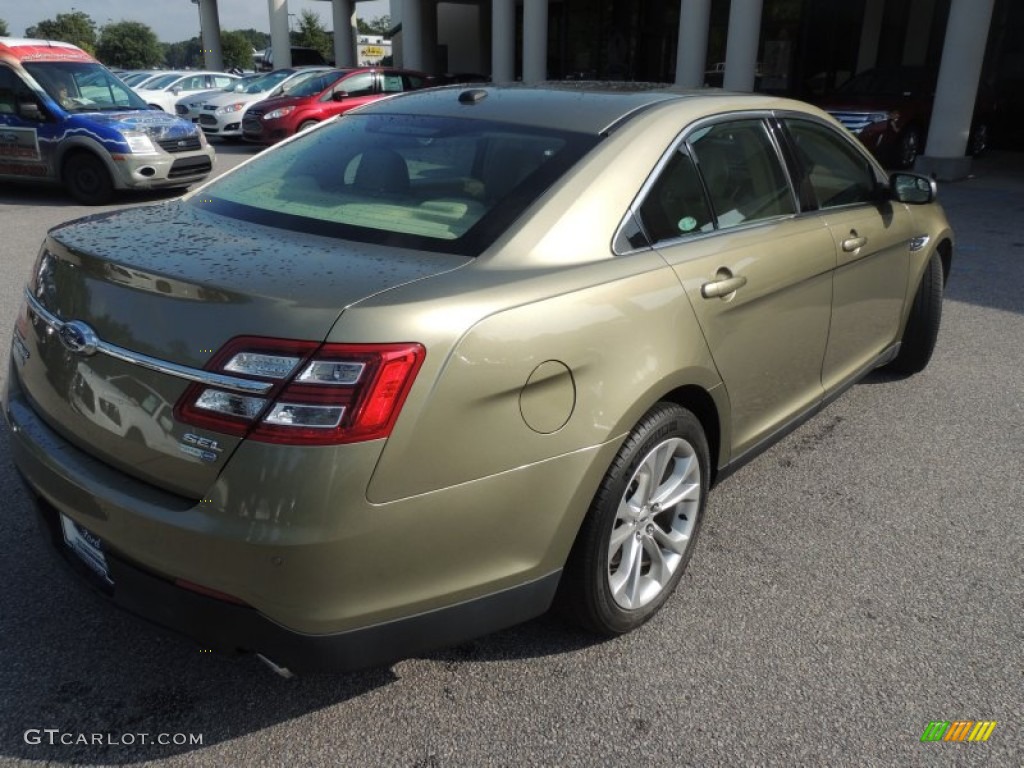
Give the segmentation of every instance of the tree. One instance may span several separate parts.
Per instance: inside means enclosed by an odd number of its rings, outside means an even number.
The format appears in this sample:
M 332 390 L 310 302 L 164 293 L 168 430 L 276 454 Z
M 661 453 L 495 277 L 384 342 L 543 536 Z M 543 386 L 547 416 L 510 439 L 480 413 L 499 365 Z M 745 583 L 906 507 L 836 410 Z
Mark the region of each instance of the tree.
M 360 35 L 378 35 L 384 37 L 388 37 L 392 24 L 390 15 L 385 15 L 367 20 L 361 18 L 357 18 L 357 30 Z
M 105 64 L 131 69 L 141 69 L 156 66 L 162 63 L 164 56 L 164 51 L 154 31 L 148 26 L 139 22 L 129 21 L 122 21 L 105 26 L 102 30 L 97 49 L 97 55 Z
M 81 11 L 75 11 L 70 13 L 58 13 L 55 18 L 41 21 L 37 25 L 26 28 L 26 36 L 30 38 L 39 38 L 67 42 L 75 45 L 91 53 L 95 53 L 97 42 L 96 24 L 89 15 Z
M 0 36 L 8 36 L 9 34 L 7 23 L 4 19 L 0 18 Z
M 201 68 L 203 64 L 202 44 L 198 37 L 194 37 L 186 41 L 181 41 L 173 43 L 163 44 L 164 54 L 164 61 L 169 68 L 174 69 Z
M 243 35 L 248 41 L 251 47 L 257 50 L 263 50 L 270 45 L 270 36 L 264 32 L 249 28 L 250 29 L 236 30 L 237 33 Z
M 253 47 L 246 35 L 239 31 L 227 31 L 221 33 L 221 40 L 223 64 L 226 69 L 238 68 L 244 70 L 253 69 Z
M 298 30 L 294 37 L 294 44 L 299 46 L 315 48 L 328 60 L 333 60 L 333 45 L 331 37 L 324 26 L 316 12 L 308 10 L 303 10 L 300 15 Z

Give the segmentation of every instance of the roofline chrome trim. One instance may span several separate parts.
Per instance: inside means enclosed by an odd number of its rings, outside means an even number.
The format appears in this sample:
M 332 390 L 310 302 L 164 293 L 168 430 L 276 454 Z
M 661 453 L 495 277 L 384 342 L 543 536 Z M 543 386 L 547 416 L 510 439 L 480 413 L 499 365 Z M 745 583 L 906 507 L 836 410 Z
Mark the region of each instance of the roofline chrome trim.
M 121 347 L 99 339 L 96 348 L 97 352 L 125 362 L 182 379 L 235 392 L 253 395 L 265 394 L 273 387 L 273 383 L 234 377 L 172 363 Z M 67 323 L 46 309 L 26 286 L 24 294 L 29 307 L 53 332 L 59 332 Z

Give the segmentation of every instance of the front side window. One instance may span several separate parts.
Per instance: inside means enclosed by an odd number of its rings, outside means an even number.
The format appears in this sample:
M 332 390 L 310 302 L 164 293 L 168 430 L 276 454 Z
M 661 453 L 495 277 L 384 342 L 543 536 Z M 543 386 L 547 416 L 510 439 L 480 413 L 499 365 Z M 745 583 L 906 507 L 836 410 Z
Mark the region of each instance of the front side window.
M 351 97 L 358 97 L 370 95 L 374 94 L 374 75 L 371 73 L 360 73 L 351 76 L 342 81 L 336 86 L 336 90 L 340 90 L 345 92 Z M 400 79 L 397 90 L 401 90 Z
M 752 222 L 795 213 L 795 204 L 791 189 L 777 153 L 761 120 L 747 119 L 720 123 L 699 129 L 688 137 L 688 142 L 695 157 L 710 198 L 717 228 L 725 229 Z
M 222 214 L 284 228 L 355 240 L 475 256 L 513 222 L 515 218 L 599 140 L 595 136 L 543 130 L 478 120 L 380 114 L 350 115 L 333 124 L 281 146 L 219 180 L 203 191 L 207 203 L 193 202 Z
M 308 97 L 318 95 L 326 89 L 334 82 L 338 79 L 341 73 L 333 71 L 312 75 L 306 78 L 293 83 L 287 86 L 285 95 L 292 97 Z
M 801 175 L 799 180 L 802 188 L 802 198 L 807 199 L 809 193 L 810 199 L 821 210 L 845 205 L 871 203 L 875 200 L 876 178 L 870 162 L 843 138 L 827 127 L 807 120 L 795 119 L 785 119 L 784 123 L 790 133 Z

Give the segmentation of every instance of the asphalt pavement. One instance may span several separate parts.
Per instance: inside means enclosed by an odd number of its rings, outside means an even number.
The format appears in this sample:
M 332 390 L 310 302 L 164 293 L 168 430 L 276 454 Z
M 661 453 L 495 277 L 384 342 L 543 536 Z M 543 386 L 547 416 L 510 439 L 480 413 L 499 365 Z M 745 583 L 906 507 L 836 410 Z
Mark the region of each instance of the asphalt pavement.
M 6 429 L 0 425 L 0 741 L 0 765 L 83 764 L 382 766 L 1000 765 L 1024 765 L 1024 381 L 1024 155 L 993 153 L 976 164 L 976 177 L 939 189 L 958 239 L 937 350 L 928 370 L 905 380 L 877 372 L 713 491 L 698 548 L 676 595 L 651 623 L 627 637 L 599 642 L 550 616 L 447 650 L 358 674 L 279 679 L 254 658 L 224 659 L 109 607 L 73 581 L 47 549 L 11 465 Z M 6 350 L 20 294 L 46 228 L 69 218 L 96 212 L 71 203 L 60 191 L 3 184 L 0 191 L 0 345 Z M 997 721 L 987 743 L 921 743 L 929 721 Z M 218 171 L 254 153 L 246 146 L 226 146 L 219 150 Z M 153 195 L 119 200 L 121 206 L 166 199 Z

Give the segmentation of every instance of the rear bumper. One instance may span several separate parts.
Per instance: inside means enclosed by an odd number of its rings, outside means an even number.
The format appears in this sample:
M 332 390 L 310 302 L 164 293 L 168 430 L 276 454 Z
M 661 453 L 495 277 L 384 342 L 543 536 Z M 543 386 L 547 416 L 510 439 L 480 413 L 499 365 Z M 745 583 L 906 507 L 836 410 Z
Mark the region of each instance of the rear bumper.
M 537 505 L 532 523 L 513 490 L 524 480 L 514 472 L 483 481 L 492 498 L 508 500 L 485 515 L 459 493 L 471 491 L 474 484 L 392 505 L 359 507 L 360 498 L 318 489 L 337 503 L 325 516 L 311 503 L 297 503 L 297 509 L 313 514 L 315 526 L 280 511 L 261 523 L 262 509 L 250 507 L 258 492 L 247 474 L 240 482 L 253 493 L 227 493 L 239 499 L 239 508 L 202 504 L 134 479 L 70 444 L 34 413 L 12 365 L 1 411 L 10 426 L 11 454 L 58 551 L 120 607 L 221 651 L 258 653 L 293 671 L 319 669 L 350 670 L 373 666 L 476 637 L 539 616 L 551 606 L 565 554 L 552 541 L 562 539 L 567 550 L 579 521 L 555 519 L 549 510 L 572 506 L 566 498 Z M 62 513 L 102 540 L 113 586 L 92 575 L 65 545 L 59 522 Z M 426 533 L 441 523 L 461 530 L 477 525 L 481 533 L 473 547 L 459 545 L 447 552 L 443 541 L 429 544 Z M 558 487 L 554 479 L 573 471 L 558 461 L 540 465 L 537 487 Z M 235 596 L 245 604 L 213 598 L 176 584 L 179 579 Z M 353 463 L 375 464 L 380 448 L 368 444 Z M 281 511 L 265 486 L 259 502 Z M 272 474 L 271 465 L 258 453 L 252 464 Z
M 106 553 L 113 587 L 97 577 L 64 545 L 57 510 L 26 484 L 35 501 L 40 520 L 54 550 L 73 571 L 120 608 L 197 641 L 201 648 L 228 654 L 254 652 L 293 672 L 350 671 L 387 664 L 400 659 L 448 646 L 528 620 L 544 612 L 552 602 L 561 571 L 501 592 L 422 614 L 336 634 L 312 635 L 292 631 L 270 620 L 251 607 L 229 603 L 181 587 L 113 553 Z

